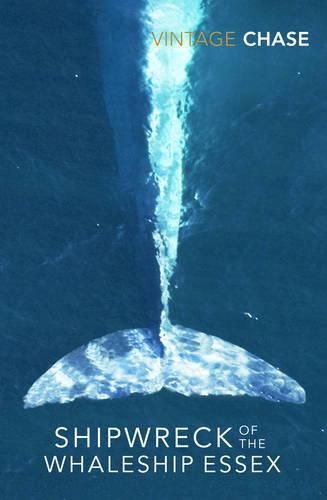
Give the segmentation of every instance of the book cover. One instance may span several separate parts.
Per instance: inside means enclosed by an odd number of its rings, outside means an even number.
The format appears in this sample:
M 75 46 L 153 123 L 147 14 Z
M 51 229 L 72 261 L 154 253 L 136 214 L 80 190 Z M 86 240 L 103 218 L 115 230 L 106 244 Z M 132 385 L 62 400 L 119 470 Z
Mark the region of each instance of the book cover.
M 325 329 L 326 263 L 326 36 L 327 5 L 321 0 L 264 3 L 258 0 L 68 0 L 3 1 L 1 7 L 1 183 L 0 310 L 2 337 L 0 402 L 1 500 L 128 500 L 290 499 L 316 500 L 326 497 L 326 346 Z

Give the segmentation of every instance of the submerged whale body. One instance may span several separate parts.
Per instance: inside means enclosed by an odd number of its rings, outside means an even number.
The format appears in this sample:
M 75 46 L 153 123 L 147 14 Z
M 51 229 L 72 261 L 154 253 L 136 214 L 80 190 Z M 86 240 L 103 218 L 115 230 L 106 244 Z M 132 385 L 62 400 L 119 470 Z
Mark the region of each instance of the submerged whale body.
M 202 0 L 177 0 L 173 3 L 166 0 L 134 0 L 133 5 L 127 0 L 118 4 L 115 0 L 108 0 L 99 5 L 99 39 L 101 43 L 106 103 L 115 138 L 117 160 L 125 196 L 135 201 L 140 234 L 140 281 L 144 275 L 143 269 L 148 268 L 142 288 L 149 305 L 149 324 L 147 328 L 123 330 L 106 335 L 78 348 L 58 361 L 32 385 L 24 399 L 25 407 L 34 407 L 49 403 L 68 403 L 80 398 L 105 399 L 125 397 L 134 393 L 151 394 L 164 388 L 187 396 L 196 395 L 244 395 L 261 397 L 268 400 L 305 403 L 305 391 L 297 382 L 269 364 L 237 346 L 216 337 L 171 323 L 169 315 L 169 289 L 177 258 L 178 236 L 182 209 L 182 168 L 186 134 L 185 111 L 190 103 L 187 68 L 192 59 L 193 47 L 174 48 L 158 47 L 143 40 L 154 28 L 159 31 L 176 30 L 186 26 L 194 32 L 204 16 Z M 118 25 L 120 29 L 134 30 L 130 50 L 125 51 L 124 60 L 115 59 L 115 43 L 121 43 L 122 36 L 113 37 L 112 32 Z M 141 68 L 138 62 L 143 58 Z

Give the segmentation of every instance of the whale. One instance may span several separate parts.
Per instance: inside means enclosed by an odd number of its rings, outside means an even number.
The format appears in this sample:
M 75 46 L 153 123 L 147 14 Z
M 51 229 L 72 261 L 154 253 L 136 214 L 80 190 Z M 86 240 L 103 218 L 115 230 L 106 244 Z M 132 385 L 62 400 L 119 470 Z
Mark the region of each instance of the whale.
M 96 4 L 97 34 L 99 42 L 105 105 L 114 137 L 115 151 L 123 198 L 134 210 L 138 231 L 138 256 L 140 288 L 147 310 L 146 323 L 143 328 L 128 328 L 107 334 L 75 349 L 57 361 L 33 383 L 24 398 L 24 408 L 33 408 L 49 403 L 68 403 L 80 398 L 103 400 L 125 397 L 135 394 L 150 395 L 163 389 L 187 396 L 244 396 L 259 397 L 269 401 L 302 404 L 306 399 L 305 390 L 298 382 L 270 364 L 240 347 L 220 338 L 217 332 L 206 333 L 172 323 L 170 316 L 172 279 L 177 265 L 179 235 L 183 211 L 183 183 L 184 153 L 191 130 L 187 130 L 187 115 L 192 103 L 192 90 L 189 80 L 189 68 L 194 60 L 195 47 L 190 46 L 172 47 L 151 43 L 151 33 L 169 31 L 196 31 L 205 17 L 205 4 L 200 0 L 120 0 L 99 0 Z

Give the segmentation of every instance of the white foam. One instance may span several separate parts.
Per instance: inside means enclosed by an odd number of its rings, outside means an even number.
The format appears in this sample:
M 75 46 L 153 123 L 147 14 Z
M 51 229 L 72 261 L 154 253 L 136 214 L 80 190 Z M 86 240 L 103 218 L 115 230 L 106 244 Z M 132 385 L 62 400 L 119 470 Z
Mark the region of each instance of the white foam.
M 144 77 L 151 96 L 151 102 L 152 110 L 149 118 L 150 132 L 148 139 L 149 155 L 154 176 L 159 189 L 159 193 L 156 202 L 154 239 L 157 250 L 157 258 L 160 270 L 163 309 L 162 318 L 162 324 L 168 319 L 169 285 L 175 266 L 177 257 L 178 237 L 182 211 L 182 184 L 183 152 L 185 144 L 185 121 L 188 96 L 187 88 L 188 78 L 187 69 L 193 55 L 194 48 L 188 45 L 178 46 L 157 45 L 151 41 L 151 31 L 160 36 L 160 32 L 167 32 L 195 31 L 203 17 L 202 0 L 176 0 L 172 2 L 161 0 L 149 0 L 145 12 L 145 33 L 147 50 Z

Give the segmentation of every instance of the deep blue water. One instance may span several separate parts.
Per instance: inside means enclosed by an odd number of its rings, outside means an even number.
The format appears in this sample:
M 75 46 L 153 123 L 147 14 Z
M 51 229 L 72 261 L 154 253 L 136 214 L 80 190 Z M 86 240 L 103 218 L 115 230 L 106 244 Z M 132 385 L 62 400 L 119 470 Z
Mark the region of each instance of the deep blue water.
M 25 412 L 21 400 L 33 381 L 61 356 L 91 339 L 122 328 L 143 326 L 149 323 L 148 297 L 139 289 L 138 221 L 133 203 L 122 188 L 112 126 L 105 104 L 95 7 L 77 0 L 52 2 L 4 0 L 0 6 L 1 38 L 0 135 L 1 139 L 0 228 L 0 294 L 1 336 L 0 437 L 1 469 L 0 498 L 6 500 L 144 499 L 148 500 L 201 499 L 326 499 L 326 303 L 327 197 L 326 166 L 326 27 L 327 7 L 322 0 L 277 2 L 267 5 L 255 0 L 223 2 L 213 1 L 207 28 L 241 32 L 251 30 L 309 30 L 313 36 L 310 49 L 236 49 L 198 51 L 191 73 L 194 103 L 188 119 L 191 132 L 185 164 L 185 220 L 189 221 L 182 232 L 172 305 L 172 320 L 238 344 L 280 368 L 301 383 L 307 391 L 306 405 L 275 404 L 250 398 L 186 398 L 169 392 L 108 402 L 78 401 L 72 405 L 48 406 Z M 268 453 L 281 455 L 282 475 L 205 475 L 195 468 L 190 475 L 47 475 L 41 457 L 54 452 L 53 430 L 58 426 L 190 426 L 234 426 L 257 423 L 268 442 Z M 260 318 L 257 322 L 242 314 L 246 311 Z M 124 60 L 125 45 L 116 57 Z M 201 203 L 193 197 L 198 191 Z M 116 454 L 129 452 L 123 447 Z

